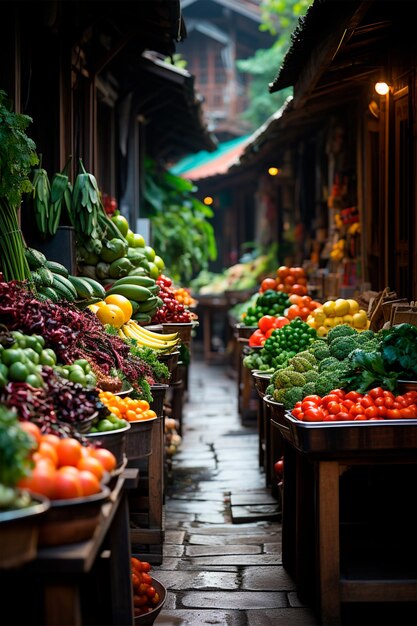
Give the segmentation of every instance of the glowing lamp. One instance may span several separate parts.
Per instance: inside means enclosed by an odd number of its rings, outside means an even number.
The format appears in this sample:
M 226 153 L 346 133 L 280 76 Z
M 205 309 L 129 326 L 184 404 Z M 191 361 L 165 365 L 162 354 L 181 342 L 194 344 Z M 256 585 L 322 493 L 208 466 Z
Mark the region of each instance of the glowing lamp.
M 213 203 L 213 198 L 211 196 L 207 196 L 203 198 L 203 203 L 207 205 L 212 205 Z
M 374 87 L 376 92 L 377 93 L 382 96 L 387 94 L 388 93 L 390 89 L 389 85 L 385 82 L 377 82 Z
M 268 174 L 271 176 L 275 176 L 279 174 L 279 169 L 275 167 L 269 167 L 268 170 Z

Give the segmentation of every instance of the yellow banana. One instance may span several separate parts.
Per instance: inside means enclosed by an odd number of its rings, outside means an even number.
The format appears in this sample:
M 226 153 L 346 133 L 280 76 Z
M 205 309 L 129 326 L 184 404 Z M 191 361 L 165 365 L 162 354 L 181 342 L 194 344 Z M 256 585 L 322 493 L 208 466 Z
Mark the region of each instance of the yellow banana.
M 138 329 L 144 335 L 146 335 L 155 339 L 162 339 L 168 341 L 178 339 L 178 332 L 168 334 L 158 333 L 150 330 L 145 327 L 139 325 L 133 320 L 128 320 L 127 324 Z
M 124 324 L 124 332 L 127 337 L 131 339 L 134 339 L 139 346 L 152 348 L 152 349 L 163 352 L 172 351 L 176 344 L 172 344 L 172 342 L 161 342 L 141 336 L 135 332 L 132 328 L 127 327 Z

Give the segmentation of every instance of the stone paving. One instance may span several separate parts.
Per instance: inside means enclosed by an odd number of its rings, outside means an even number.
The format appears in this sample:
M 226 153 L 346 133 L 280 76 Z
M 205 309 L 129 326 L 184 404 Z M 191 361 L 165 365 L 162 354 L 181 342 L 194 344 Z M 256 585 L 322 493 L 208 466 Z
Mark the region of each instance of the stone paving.
M 270 503 L 270 490 L 265 487 L 265 477 L 258 465 L 258 439 L 255 427 L 242 426 L 237 409 L 236 381 L 227 376 L 227 370 L 224 366 L 206 365 L 196 357 L 190 367 L 188 396 L 183 415 L 183 440 L 180 450 L 174 457 L 171 477 L 166 488 L 165 513 L 165 538 L 162 564 L 151 566 L 155 575 L 168 589 L 167 599 L 163 609 L 155 622 L 155 626 L 202 626 L 206 625 L 237 626 L 316 626 L 317 622 L 311 610 L 298 601 L 294 583 L 284 570 L 281 558 L 281 525 L 278 519 L 252 521 L 248 523 L 233 523 L 231 512 L 231 495 L 243 503 L 247 502 L 246 496 L 253 494 L 253 502 Z

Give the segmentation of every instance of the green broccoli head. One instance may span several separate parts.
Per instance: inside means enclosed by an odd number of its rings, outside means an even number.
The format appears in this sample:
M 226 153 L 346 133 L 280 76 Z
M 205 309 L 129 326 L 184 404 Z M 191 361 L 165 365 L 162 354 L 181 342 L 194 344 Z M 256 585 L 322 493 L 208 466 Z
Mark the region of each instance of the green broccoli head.
M 376 334 L 370 329 L 368 329 L 357 333 L 359 334 L 358 335 L 357 340 L 356 338 L 357 343 L 362 344 L 366 343 L 367 341 L 375 338 Z
M 343 387 L 342 386 L 341 378 L 340 378 L 342 371 L 338 372 L 332 372 L 327 370 L 318 377 L 315 383 L 315 389 L 316 393 L 322 397 L 328 394 L 334 389 Z
M 302 388 L 303 398 L 304 398 L 309 395 L 312 395 L 316 393 L 316 389 L 315 382 L 311 381 L 309 382 L 307 382 Z
M 331 342 L 329 347 L 330 355 L 334 357 L 340 361 L 346 359 L 352 351 L 357 348 L 354 338 L 351 336 L 342 336 L 335 339 Z
M 356 335 L 357 331 L 351 326 L 347 324 L 338 324 L 330 329 L 327 335 L 327 339 L 330 344 L 336 339 L 340 337 L 346 337 Z
M 295 386 L 299 386 L 302 387 L 306 382 L 304 375 L 302 373 L 294 371 L 294 370 L 291 366 L 277 372 L 277 376 L 275 378 L 275 384 L 274 382 L 276 388 L 287 388 Z
M 281 389 L 274 389 L 274 391 L 272 395 L 273 399 L 277 402 L 284 403 L 285 392 L 288 390 L 284 388 L 279 388 Z
M 330 355 L 329 347 L 327 342 L 324 338 L 320 340 L 316 340 L 311 343 L 308 351 L 311 352 L 318 362 Z
M 285 391 L 282 401 L 286 410 L 291 410 L 299 400 L 300 402 L 304 396 L 303 392 L 303 388 L 299 386 L 295 386 L 291 388 L 283 390 Z
M 319 376 L 319 373 L 317 369 L 312 369 L 304 373 L 303 374 L 303 375 L 306 381 L 306 383 L 313 382 L 315 382 Z
M 313 353 L 308 350 L 304 350 L 304 351 L 298 353 L 297 356 L 308 360 L 313 366 L 317 364 L 317 360 Z
M 302 357 L 298 354 L 290 359 L 289 358 L 288 364 L 292 366 L 293 367 L 295 371 L 302 373 L 312 369 L 313 366 L 311 362 L 307 359 Z
M 325 370 L 334 368 L 339 366 L 339 361 L 336 357 L 330 356 L 320 361 L 318 368 L 318 370 L 320 373 Z
M 266 395 L 268 395 L 272 396 L 274 392 L 275 388 L 273 384 L 269 384 L 266 389 L 265 392 Z

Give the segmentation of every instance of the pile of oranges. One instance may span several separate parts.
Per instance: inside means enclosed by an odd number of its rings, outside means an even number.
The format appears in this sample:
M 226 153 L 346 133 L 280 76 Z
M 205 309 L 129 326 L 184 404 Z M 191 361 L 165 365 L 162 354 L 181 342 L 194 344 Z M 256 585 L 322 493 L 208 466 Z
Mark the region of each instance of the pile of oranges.
M 301 296 L 307 295 L 307 278 L 304 268 L 298 267 L 280 266 L 276 271 L 276 277 L 272 278 L 265 278 L 261 283 L 259 291 L 261 293 L 269 289 L 280 291 L 290 294 L 295 294 Z
M 149 403 L 145 400 L 135 399 L 128 397 L 121 397 L 116 395 L 109 391 L 100 391 L 99 396 L 102 403 L 107 407 L 110 412 L 119 418 L 124 419 L 130 422 L 148 420 L 156 417 L 156 412 L 151 409 Z
M 131 318 L 133 311 L 132 305 L 128 298 L 120 294 L 113 294 L 107 296 L 105 299 L 89 306 L 88 308 L 94 312 L 102 323 L 104 325 L 108 324 L 117 328 L 119 328 Z
M 34 445 L 32 455 L 34 466 L 31 474 L 20 481 L 17 486 L 45 496 L 52 500 L 59 499 L 69 499 L 89 496 L 98 493 L 102 490 L 101 482 L 106 472 L 112 472 L 116 467 L 116 460 L 112 452 L 104 448 L 96 448 L 92 446 L 83 446 L 78 439 L 70 437 L 60 437 L 54 434 L 43 434 L 37 425 L 28 421 L 20 421 L 20 427 L 28 433 L 34 440 Z
M 196 301 L 191 295 L 190 290 L 183 287 L 181 287 L 174 290 L 174 296 L 176 300 L 186 306 L 194 306 L 196 305 Z

